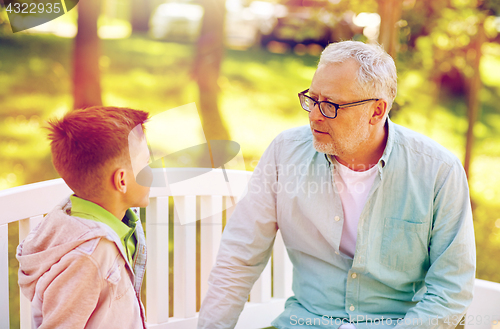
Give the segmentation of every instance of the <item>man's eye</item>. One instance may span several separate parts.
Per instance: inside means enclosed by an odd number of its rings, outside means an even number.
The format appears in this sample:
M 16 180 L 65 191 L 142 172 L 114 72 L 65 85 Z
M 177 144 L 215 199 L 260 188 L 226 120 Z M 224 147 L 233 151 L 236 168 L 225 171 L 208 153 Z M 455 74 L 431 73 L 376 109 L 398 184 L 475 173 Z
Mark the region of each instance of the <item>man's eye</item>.
M 322 105 L 324 109 L 328 109 L 330 110 L 335 108 L 335 106 L 329 103 L 323 103 L 323 105 Z

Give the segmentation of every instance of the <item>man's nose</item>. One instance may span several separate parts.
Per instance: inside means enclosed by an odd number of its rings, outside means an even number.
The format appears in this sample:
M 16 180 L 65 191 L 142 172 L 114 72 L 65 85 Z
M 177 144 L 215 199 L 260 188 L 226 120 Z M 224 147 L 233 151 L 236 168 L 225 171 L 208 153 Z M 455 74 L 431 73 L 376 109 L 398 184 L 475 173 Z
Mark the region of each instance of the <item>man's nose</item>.
M 325 119 L 325 118 L 322 114 L 319 108 L 319 104 L 317 103 L 316 103 L 309 113 L 309 120 L 312 121 L 324 121 Z

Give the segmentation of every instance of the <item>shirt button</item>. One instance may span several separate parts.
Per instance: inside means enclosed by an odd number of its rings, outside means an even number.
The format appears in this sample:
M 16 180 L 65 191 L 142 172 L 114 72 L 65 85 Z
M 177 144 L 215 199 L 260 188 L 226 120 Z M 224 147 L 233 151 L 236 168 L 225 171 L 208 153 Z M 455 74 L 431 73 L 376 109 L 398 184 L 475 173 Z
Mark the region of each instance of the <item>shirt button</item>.
M 356 273 L 352 273 L 351 277 L 354 279 L 358 276 L 357 275 Z
M 340 219 L 340 217 L 339 216 L 335 216 L 334 220 L 335 218 L 335 221 L 339 221 Z
M 355 308 L 352 304 L 349 309 L 351 310 L 349 311 L 354 311 L 355 309 Z

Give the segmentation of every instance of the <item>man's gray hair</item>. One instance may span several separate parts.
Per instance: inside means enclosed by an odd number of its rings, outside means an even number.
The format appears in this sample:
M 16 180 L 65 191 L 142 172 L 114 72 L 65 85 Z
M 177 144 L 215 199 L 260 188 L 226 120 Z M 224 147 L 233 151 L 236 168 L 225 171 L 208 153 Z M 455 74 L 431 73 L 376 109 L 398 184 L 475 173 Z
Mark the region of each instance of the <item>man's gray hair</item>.
M 318 67 L 327 64 L 331 64 L 342 63 L 351 58 L 357 61 L 360 66 L 357 77 L 358 87 L 356 93 L 363 98 L 382 98 L 387 102 L 389 111 L 397 94 L 397 78 L 396 67 L 394 61 L 390 55 L 386 53 L 380 45 L 365 44 L 359 41 L 344 41 L 336 43 L 332 43 L 325 48 L 321 55 Z

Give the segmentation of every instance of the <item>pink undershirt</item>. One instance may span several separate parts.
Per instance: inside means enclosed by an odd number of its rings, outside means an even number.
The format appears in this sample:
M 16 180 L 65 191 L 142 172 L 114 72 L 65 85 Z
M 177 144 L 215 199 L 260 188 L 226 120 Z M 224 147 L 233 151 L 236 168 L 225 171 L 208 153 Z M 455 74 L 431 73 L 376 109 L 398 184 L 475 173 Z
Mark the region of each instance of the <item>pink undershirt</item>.
M 378 171 L 376 165 L 365 171 L 354 171 L 341 164 L 332 157 L 334 165 L 333 168 L 334 181 L 338 192 L 339 192 L 344 212 L 344 220 L 339 250 L 343 253 L 352 258 L 354 257 L 356 246 L 357 232 L 357 228 L 360 216 L 364 207 Z

